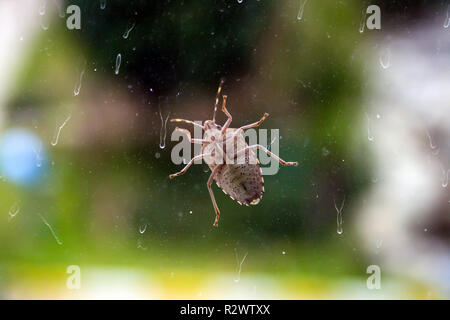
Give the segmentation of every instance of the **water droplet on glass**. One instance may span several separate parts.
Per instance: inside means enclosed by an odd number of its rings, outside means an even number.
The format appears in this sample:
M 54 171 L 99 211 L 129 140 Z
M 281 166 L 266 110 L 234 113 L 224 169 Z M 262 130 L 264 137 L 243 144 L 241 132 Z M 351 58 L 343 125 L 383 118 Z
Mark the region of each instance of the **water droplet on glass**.
M 379 249 L 381 248 L 383 241 L 382 239 L 378 240 L 377 240 L 376 244 L 376 248 Z
M 158 152 L 155 153 L 155 158 L 158 159 L 160 158 L 161 154 Z
M 165 143 L 167 131 L 167 123 L 170 113 L 169 111 L 164 121 L 160 105 L 159 106 L 159 113 L 161 121 L 160 138 L 160 142 L 159 147 L 162 149 L 166 148 L 165 147 Z
M 49 29 L 50 21 L 50 19 L 46 16 L 48 15 L 42 15 L 40 18 L 40 24 L 41 28 L 45 31 Z
M 85 71 L 86 61 L 84 61 L 84 65 L 80 73 L 77 81 L 75 85 L 73 93 L 75 97 L 79 95 L 82 83 L 82 81 Z
M 270 151 L 271 151 L 271 147 L 274 142 L 276 141 L 277 137 L 275 136 L 270 143 L 266 148 Z
M 429 142 L 430 148 L 433 150 L 437 148 L 438 147 L 434 145 L 432 139 L 432 138 L 428 130 L 426 130 L 426 132 Z
M 131 31 L 132 31 L 135 26 L 135 22 L 134 22 L 130 25 L 132 26 L 129 26 L 123 35 L 123 38 L 126 39 L 127 39 Z
M 284 251 L 282 251 L 282 254 L 285 255 L 287 253 Z
M 42 145 L 40 145 L 39 148 L 39 150 L 36 150 L 33 146 L 33 152 L 35 153 L 36 159 L 36 165 L 37 167 L 41 167 L 42 163 L 42 159 L 40 153 L 41 153 Z
M 18 203 L 16 202 L 10 207 L 9 212 L 9 220 L 13 219 L 20 211 L 20 208 Z
M 63 6 L 59 1 L 55 1 L 58 11 L 58 14 L 60 18 L 66 17 L 65 16 L 64 4 Z
M 450 169 L 449 169 L 446 171 L 443 167 L 442 169 L 442 187 L 445 188 L 448 186 L 449 177 L 450 171 Z
M 385 48 L 380 51 L 379 62 L 383 69 L 386 69 L 390 67 L 390 65 L 391 53 L 389 48 Z
M 359 31 L 361 33 L 363 33 L 365 28 L 366 22 L 366 10 L 367 9 L 363 8 L 361 15 Z
M 193 213 L 191 209 L 189 212 L 189 214 L 192 214 Z
M 139 238 L 137 241 L 137 248 L 140 249 L 145 250 L 143 251 L 147 250 L 147 247 L 143 246 L 142 243 L 142 239 Z
M 244 1 L 242 0 L 237 0 L 238 3 L 242 3 Z
M 42 16 L 45 15 L 46 11 L 46 2 L 47 2 L 46 0 L 42 0 L 40 6 L 39 10 L 39 14 Z
M 323 156 L 327 156 L 331 153 L 330 152 L 327 148 L 323 147 L 325 148 L 322 148 L 322 154 Z
M 368 140 L 372 142 L 374 139 L 374 138 L 371 133 L 371 123 L 370 118 L 366 112 L 367 121 L 368 125 L 367 123 L 367 134 Z
M 106 0 L 100 0 L 100 7 L 102 10 L 105 9 L 106 5 Z
M 119 73 L 119 72 L 121 61 L 121 54 L 119 53 L 116 58 L 115 73 L 117 76 Z
M 301 20 L 303 16 L 304 8 L 307 2 L 307 0 L 300 0 L 300 7 L 297 15 L 297 19 L 300 20 Z
M 142 235 L 146 230 L 147 228 L 147 224 L 143 224 L 139 227 L 139 231 Z
M 446 19 L 445 19 L 443 27 L 446 28 L 448 28 L 450 24 L 450 3 L 447 8 Z
M 55 239 L 58 245 L 62 245 L 63 243 L 57 236 L 52 227 L 51 226 L 44 217 L 40 214 L 38 214 L 41 219 L 44 223 L 49 229 L 51 233 Z
M 239 259 L 238 254 L 236 248 L 235 249 L 235 253 L 237 265 L 236 269 L 237 273 L 237 278 L 233 280 L 237 283 L 240 281 L 240 277 L 242 268 L 242 266 L 248 254 L 248 251 L 244 256 L 243 258 L 240 262 Z
M 51 143 L 52 146 L 56 146 L 58 142 L 60 133 L 63 128 L 66 124 L 71 118 L 71 112 L 68 116 L 60 126 L 56 128 L 56 129 L 53 140 Z
M 344 207 L 345 201 L 345 196 L 339 209 L 338 208 L 336 204 L 336 202 L 334 199 L 334 205 L 337 212 L 337 232 L 340 236 L 343 232 L 343 217 L 342 212 Z

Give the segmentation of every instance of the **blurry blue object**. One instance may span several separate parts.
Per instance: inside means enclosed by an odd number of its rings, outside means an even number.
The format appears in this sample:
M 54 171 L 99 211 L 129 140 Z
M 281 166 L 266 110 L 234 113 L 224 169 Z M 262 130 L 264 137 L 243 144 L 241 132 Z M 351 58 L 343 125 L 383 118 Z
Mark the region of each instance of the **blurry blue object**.
M 38 181 L 41 179 L 45 170 L 45 165 L 46 153 L 41 139 L 34 133 L 25 129 L 16 129 L 6 130 L 0 139 L 0 164 L 1 174 L 8 180 L 21 185 L 28 185 Z

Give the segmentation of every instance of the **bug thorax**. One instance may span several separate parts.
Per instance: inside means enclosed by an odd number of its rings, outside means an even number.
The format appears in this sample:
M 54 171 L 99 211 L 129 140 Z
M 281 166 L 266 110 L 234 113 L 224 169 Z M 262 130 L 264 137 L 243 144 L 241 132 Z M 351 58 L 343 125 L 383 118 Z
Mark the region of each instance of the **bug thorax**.
M 224 149 L 223 144 L 224 144 L 223 137 L 221 133 L 221 126 L 216 124 L 211 120 L 206 120 L 204 126 L 204 130 L 203 139 L 208 142 L 203 146 L 203 151 L 207 156 L 204 157 L 205 162 L 209 165 L 217 164 L 219 163 L 223 163 L 222 161 L 224 153 Z
M 222 141 L 222 137 L 221 132 L 219 129 L 213 128 L 212 129 L 208 129 L 204 131 L 204 134 L 203 139 L 209 142 L 210 143 L 221 143 Z
M 222 129 L 220 125 L 216 124 L 214 121 L 210 120 L 206 120 L 204 124 L 204 139 L 211 142 L 219 142 L 222 140 L 221 129 Z

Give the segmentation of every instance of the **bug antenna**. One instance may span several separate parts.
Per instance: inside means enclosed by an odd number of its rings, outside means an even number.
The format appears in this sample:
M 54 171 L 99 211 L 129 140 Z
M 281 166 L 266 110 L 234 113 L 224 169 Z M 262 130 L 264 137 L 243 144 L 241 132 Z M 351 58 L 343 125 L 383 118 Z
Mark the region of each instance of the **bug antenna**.
M 219 86 L 217 91 L 215 103 L 213 118 L 213 122 L 215 122 L 215 118 L 219 101 L 220 93 L 222 89 L 222 86 L 225 80 L 224 78 L 221 78 Z

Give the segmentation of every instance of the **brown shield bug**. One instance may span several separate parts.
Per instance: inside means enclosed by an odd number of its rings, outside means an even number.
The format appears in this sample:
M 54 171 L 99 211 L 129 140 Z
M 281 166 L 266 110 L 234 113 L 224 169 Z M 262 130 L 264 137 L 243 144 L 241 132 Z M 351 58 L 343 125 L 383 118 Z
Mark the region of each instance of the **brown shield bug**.
M 192 158 L 185 166 L 182 170 L 169 176 L 171 179 L 184 174 L 195 161 L 201 159 L 205 159 L 212 172 L 207 182 L 207 186 L 216 214 L 215 221 L 213 225 L 217 227 L 220 214 L 211 186 L 214 179 L 218 187 L 240 204 L 255 205 L 259 203 L 264 191 L 264 182 L 261 169 L 260 164 L 254 152 L 255 149 L 259 149 L 265 152 L 270 156 L 279 161 L 282 165 L 297 166 L 298 162 L 287 162 L 283 160 L 263 146 L 258 144 L 248 146 L 242 133 L 247 129 L 257 127 L 270 115 L 267 113 L 257 122 L 243 126 L 239 128 L 229 128 L 233 118 L 226 108 L 227 95 L 223 95 L 223 99 L 222 110 L 228 118 L 223 126 L 216 124 L 215 119 L 221 91 L 224 80 L 222 79 L 219 86 L 216 97 L 213 119 L 205 121 L 203 125 L 194 122 L 189 120 L 179 119 L 171 119 L 170 122 L 183 122 L 191 124 L 201 127 L 204 131 L 203 139 L 192 139 L 189 130 L 178 128 L 175 129 L 187 135 L 191 143 L 195 143 L 202 144 L 202 153 Z

